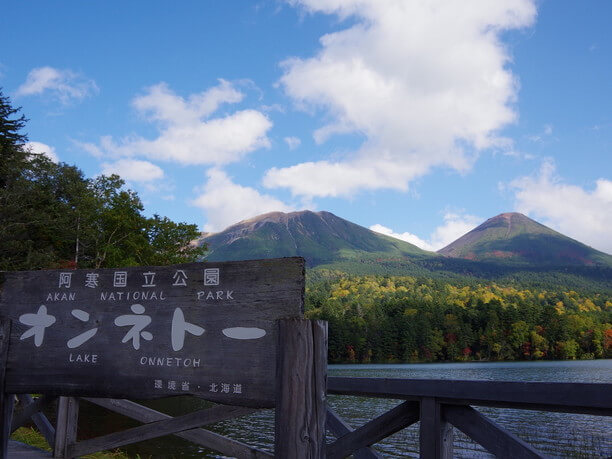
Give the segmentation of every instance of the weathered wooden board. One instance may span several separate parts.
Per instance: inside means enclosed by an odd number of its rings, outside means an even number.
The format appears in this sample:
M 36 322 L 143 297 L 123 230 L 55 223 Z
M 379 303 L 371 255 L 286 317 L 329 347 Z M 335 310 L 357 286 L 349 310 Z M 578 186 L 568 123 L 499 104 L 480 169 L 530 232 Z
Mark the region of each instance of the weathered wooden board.
M 343 419 L 331 408 L 328 405 L 327 410 L 326 428 L 330 431 L 338 438 L 342 437 L 355 431 L 356 430 Z M 383 456 L 375 450 L 369 447 L 363 447 L 353 452 L 353 457 L 356 459 L 383 459 Z M 326 453 L 329 457 L 329 448 L 330 444 L 326 444 Z
M 14 394 L 6 394 L 5 385 L 6 381 L 5 378 L 6 374 L 5 367 L 2 363 L 6 361 L 9 343 L 7 338 L 10 334 L 11 322 L 8 320 L 0 318 L 0 458 L 6 458 L 9 439 L 11 434 L 11 422 L 14 405 Z
M 328 382 L 328 394 L 353 395 L 412 400 L 419 400 L 423 397 L 433 397 L 444 403 L 464 404 L 550 411 L 572 412 L 608 416 L 612 414 L 612 392 L 609 384 L 597 383 L 562 383 L 493 381 L 403 379 L 352 377 L 329 377 Z
M 415 402 L 408 401 L 399 405 L 387 412 L 368 422 L 357 429 L 347 432 L 326 448 L 326 454 L 328 459 L 339 459 L 347 457 L 353 453 L 357 456 L 358 451 L 363 451 L 358 455 L 365 456 L 363 452 L 368 450 L 363 447 L 372 445 L 404 428 L 416 423 L 419 419 L 419 405 Z M 334 416 L 335 412 L 330 414 Z M 337 423 L 342 420 L 338 419 Z
M 453 455 L 453 430 L 451 425 L 443 418 L 441 405 L 435 398 L 429 397 L 421 398 L 420 405 L 420 411 L 419 448 L 420 456 L 435 459 L 452 459 Z
M 12 433 L 31 419 L 47 441 L 49 445 L 53 446 L 55 439 L 55 429 L 41 410 L 48 406 L 58 398 L 50 396 L 42 396 L 34 400 L 30 394 L 20 394 L 18 396 L 21 408 L 18 412 L 14 413 L 11 426 Z
M 319 320 L 279 320 L 279 349 L 277 367 L 277 398 L 275 418 L 275 457 L 298 459 L 323 458 L 325 445 L 327 361 L 327 322 Z
M 499 458 L 505 458 L 509 459 L 516 458 L 536 459 L 545 457 L 525 442 L 511 433 L 503 429 L 493 421 L 487 418 L 470 406 L 452 405 L 445 405 L 443 408 L 445 418 L 471 438 Z
M 6 370 L 6 391 L 10 393 L 42 392 L 63 395 L 126 398 L 148 398 L 191 394 L 217 402 L 247 406 L 274 406 L 277 334 L 275 319 L 303 317 L 304 261 L 301 257 L 237 262 L 198 263 L 159 267 L 92 270 L 57 270 L 5 273 L 0 296 L 0 317 L 12 319 L 12 327 Z
M 29 445 L 16 441 L 10 440 L 8 447 L 8 452 L 7 457 L 11 459 L 26 459 L 47 458 L 51 458 L 52 454 L 51 453 Z

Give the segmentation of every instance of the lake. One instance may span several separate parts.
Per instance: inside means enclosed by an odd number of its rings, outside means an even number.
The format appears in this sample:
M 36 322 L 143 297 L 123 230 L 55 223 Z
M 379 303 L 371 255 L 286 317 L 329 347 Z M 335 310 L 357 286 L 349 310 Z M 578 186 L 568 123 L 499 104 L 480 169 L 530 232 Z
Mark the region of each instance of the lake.
M 371 365 L 329 365 L 328 375 L 333 376 L 476 380 L 551 382 L 575 382 L 612 383 L 612 360 L 595 360 L 591 361 L 563 361 L 425 364 Z M 612 457 L 612 418 L 571 414 L 488 408 L 477 408 L 483 413 L 545 454 L 558 457 Z M 263 410 L 241 419 L 215 424 L 211 430 L 267 450 L 272 450 L 274 421 L 272 410 Z M 401 401 L 347 396 L 329 396 L 328 402 L 350 425 L 359 426 L 397 405 Z M 224 457 L 174 437 L 165 438 L 133 445 L 123 448 L 131 454 L 139 454 L 143 457 L 186 458 L 204 457 L 215 458 Z M 384 455 L 390 457 L 418 457 L 418 424 L 401 431 L 377 444 L 376 448 Z M 175 415 L 187 412 L 197 407 L 207 407 L 207 402 L 184 397 L 147 402 L 150 407 Z M 121 417 L 110 416 L 104 411 L 97 410 L 83 403 L 82 412 L 83 419 L 93 415 L 97 421 L 89 425 L 102 425 L 109 429 L 137 425 L 126 421 Z M 493 457 L 455 428 L 455 457 Z

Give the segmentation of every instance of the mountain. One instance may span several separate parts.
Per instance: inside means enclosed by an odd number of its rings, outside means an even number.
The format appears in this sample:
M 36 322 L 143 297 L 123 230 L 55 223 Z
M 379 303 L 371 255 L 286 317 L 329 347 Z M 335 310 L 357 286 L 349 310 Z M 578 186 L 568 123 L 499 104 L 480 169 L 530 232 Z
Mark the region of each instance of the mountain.
M 290 213 L 272 212 L 239 222 L 218 233 L 205 235 L 201 240 L 209 245 L 208 261 L 237 260 L 297 256 L 303 256 L 310 267 L 341 262 L 371 263 L 405 259 L 409 257 L 438 257 L 435 253 L 425 251 L 409 243 L 377 233 L 327 212 L 300 211 Z
M 312 279 L 327 275 L 325 269 L 357 275 L 387 275 L 410 276 L 467 284 L 491 281 L 543 288 L 557 288 L 612 292 L 612 257 L 560 234 L 520 214 L 504 214 L 494 217 L 437 253 L 425 251 L 411 244 L 370 230 L 327 212 L 300 211 L 291 213 L 272 212 L 239 222 L 218 233 L 203 234 L 197 243 L 206 243 L 208 247 L 207 261 L 241 260 L 295 256 L 301 256 L 306 259 Z
M 592 266 L 597 265 L 612 266 L 612 256 L 605 254 L 557 232 L 519 213 L 503 213 L 490 219 L 442 249 L 437 253 L 450 257 L 479 261 L 497 262 L 505 264 L 539 266 L 547 265 L 552 266 Z

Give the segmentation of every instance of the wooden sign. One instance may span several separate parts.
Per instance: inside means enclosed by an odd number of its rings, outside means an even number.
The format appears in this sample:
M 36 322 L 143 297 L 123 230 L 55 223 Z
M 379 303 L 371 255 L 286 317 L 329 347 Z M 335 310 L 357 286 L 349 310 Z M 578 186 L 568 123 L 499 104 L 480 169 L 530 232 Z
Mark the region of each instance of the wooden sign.
M 277 340 L 276 319 L 303 316 L 304 260 L 300 258 L 277 259 L 236 262 L 197 263 L 160 267 L 90 270 L 60 270 L 5 273 L 0 298 L 0 315 L 12 321 L 6 369 L 6 393 L 40 392 L 100 397 L 151 398 L 174 395 L 195 395 L 213 401 L 244 406 L 269 407 L 274 405 Z

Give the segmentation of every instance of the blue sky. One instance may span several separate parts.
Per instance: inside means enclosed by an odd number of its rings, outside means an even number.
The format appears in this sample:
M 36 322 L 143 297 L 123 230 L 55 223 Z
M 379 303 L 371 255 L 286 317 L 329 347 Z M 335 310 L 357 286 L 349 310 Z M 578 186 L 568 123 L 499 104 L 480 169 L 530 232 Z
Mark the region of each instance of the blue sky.
M 198 225 L 203 231 L 218 231 L 233 223 L 268 211 L 325 210 L 364 226 L 402 238 L 430 250 L 439 249 L 483 221 L 502 212 L 518 211 L 600 250 L 612 253 L 612 33 L 609 26 L 612 4 L 608 1 L 523 0 L 421 1 L 402 0 L 184 1 L 74 1 L 7 2 L 0 17 L 0 86 L 30 120 L 27 128 L 32 150 L 80 167 L 88 176 L 117 172 L 141 195 L 147 211 Z

